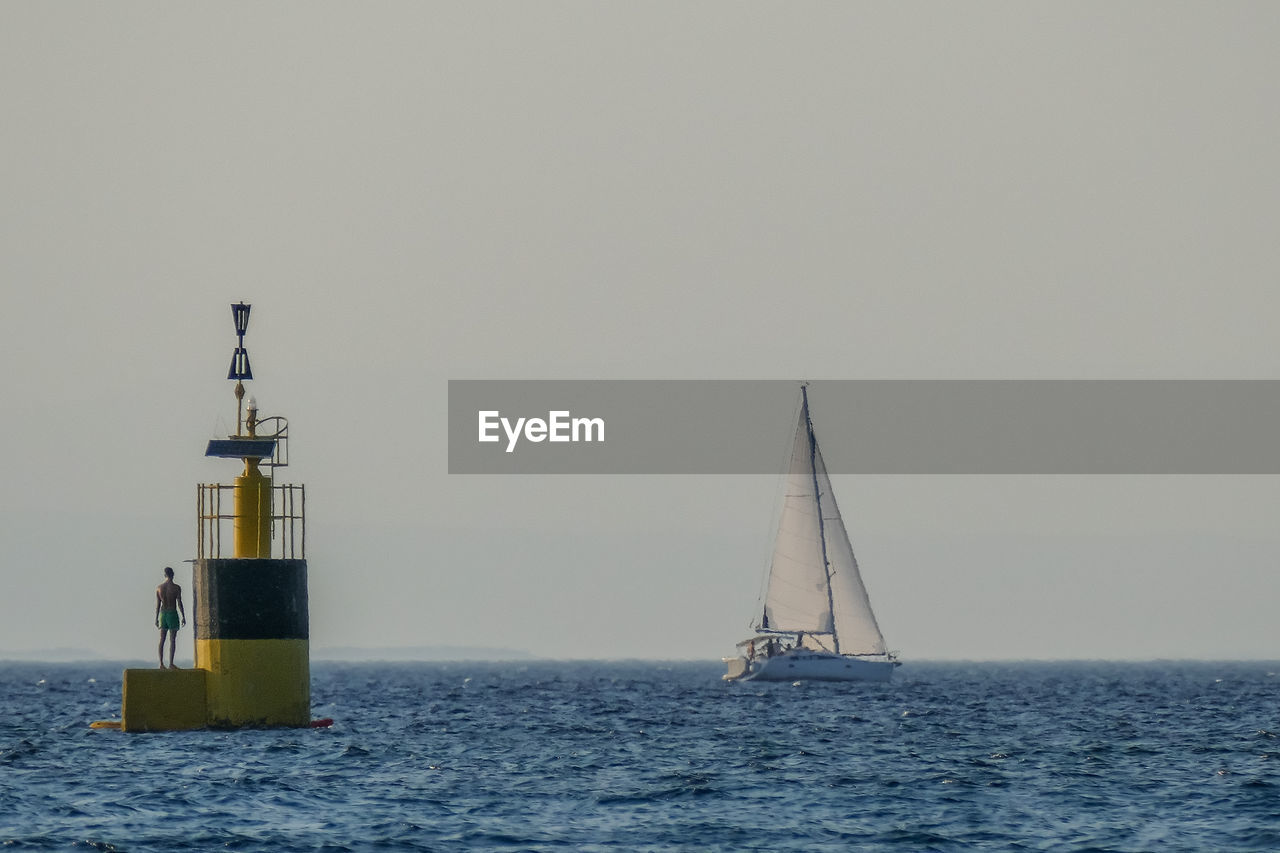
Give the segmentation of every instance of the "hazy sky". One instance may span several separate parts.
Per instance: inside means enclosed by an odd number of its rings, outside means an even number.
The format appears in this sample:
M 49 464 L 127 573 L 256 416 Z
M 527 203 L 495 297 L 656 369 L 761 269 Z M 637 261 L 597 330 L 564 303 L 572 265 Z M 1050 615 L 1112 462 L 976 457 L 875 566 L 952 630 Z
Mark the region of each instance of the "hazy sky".
M 449 477 L 445 471 L 447 378 L 1279 378 L 1276 212 L 1280 197 L 1280 7 L 1267 3 L 186 3 L 5 3 L 0 36 L 0 277 L 4 290 L 0 430 L 9 471 L 0 499 L 0 651 L 70 646 L 141 659 L 154 654 L 153 589 L 166 563 L 189 585 L 196 482 L 231 481 L 237 464 L 202 458 L 205 440 L 233 429 L 230 301 L 254 303 L 248 344 L 263 412 L 290 417 L 292 464 L 281 479 L 308 484 L 312 646 L 480 645 L 561 657 L 719 658 L 746 634 L 770 551 L 777 483 L 773 477 Z M 883 630 L 904 657 L 1276 657 L 1280 487 L 1276 477 L 839 477 L 835 483 Z

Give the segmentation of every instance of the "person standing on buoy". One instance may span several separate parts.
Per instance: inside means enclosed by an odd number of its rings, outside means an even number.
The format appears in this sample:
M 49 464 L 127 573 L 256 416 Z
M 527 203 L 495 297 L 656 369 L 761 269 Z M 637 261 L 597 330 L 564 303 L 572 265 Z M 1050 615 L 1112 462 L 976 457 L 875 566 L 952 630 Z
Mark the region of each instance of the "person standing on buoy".
M 156 605 L 155 624 L 160 629 L 159 656 L 160 668 L 165 668 L 164 659 L 164 647 L 167 634 L 169 641 L 169 668 L 175 668 L 174 661 L 176 638 L 180 625 L 185 626 L 186 621 L 180 586 L 173 581 L 174 571 L 171 567 L 164 567 L 165 581 L 156 588 Z

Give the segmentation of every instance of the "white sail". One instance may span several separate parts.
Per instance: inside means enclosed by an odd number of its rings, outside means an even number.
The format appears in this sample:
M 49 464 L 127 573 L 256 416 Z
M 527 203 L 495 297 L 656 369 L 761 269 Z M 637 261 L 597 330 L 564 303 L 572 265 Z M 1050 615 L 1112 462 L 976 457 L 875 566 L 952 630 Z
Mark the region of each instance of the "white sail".
M 787 477 L 784 502 L 772 561 L 763 614 L 758 628 L 768 631 L 804 634 L 804 646 L 847 654 L 885 654 L 885 644 L 873 614 L 817 442 L 811 430 L 806 394 L 801 408 Z
M 802 407 L 785 484 L 784 498 L 770 571 L 763 616 L 758 628 L 771 631 L 829 633 L 833 626 L 818 514 L 811 449 L 808 437 L 806 410 Z
M 839 640 L 839 651 L 848 654 L 883 654 L 887 652 L 885 642 L 875 618 L 858 566 L 821 454 L 815 443 L 817 479 L 824 519 L 832 592 L 834 626 Z

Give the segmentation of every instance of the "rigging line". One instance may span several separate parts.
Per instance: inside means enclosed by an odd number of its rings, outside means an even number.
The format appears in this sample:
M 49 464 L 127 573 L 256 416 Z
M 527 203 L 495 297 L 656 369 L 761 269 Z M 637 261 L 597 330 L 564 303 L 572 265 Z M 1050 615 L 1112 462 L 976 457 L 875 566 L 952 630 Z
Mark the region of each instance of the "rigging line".
M 789 430 L 792 440 L 779 471 L 778 482 L 782 484 L 780 489 L 775 485 L 771 528 L 774 532 L 774 546 L 775 552 L 764 566 L 759 584 L 755 612 L 760 614 L 760 623 L 766 622 L 766 609 L 768 605 L 768 593 L 773 572 L 773 559 L 776 554 L 778 536 L 782 519 L 787 514 L 790 498 L 804 496 L 790 494 L 788 488 L 790 484 L 791 465 L 795 442 L 800 429 L 798 413 L 794 408 L 792 420 L 796 425 L 793 429 Z M 802 393 L 801 406 L 802 411 L 804 398 Z M 757 622 L 754 616 L 750 621 Z M 808 383 L 802 383 L 802 387 Z

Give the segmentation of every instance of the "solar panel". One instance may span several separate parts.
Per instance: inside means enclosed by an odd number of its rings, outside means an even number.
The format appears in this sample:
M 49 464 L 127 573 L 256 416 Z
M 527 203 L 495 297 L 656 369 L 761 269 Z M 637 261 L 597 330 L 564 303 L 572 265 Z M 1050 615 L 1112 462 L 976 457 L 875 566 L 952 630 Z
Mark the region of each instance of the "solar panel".
M 234 458 L 267 458 L 273 456 L 276 440 L 271 438 L 230 438 L 209 440 L 205 455 L 209 457 Z

